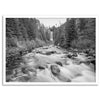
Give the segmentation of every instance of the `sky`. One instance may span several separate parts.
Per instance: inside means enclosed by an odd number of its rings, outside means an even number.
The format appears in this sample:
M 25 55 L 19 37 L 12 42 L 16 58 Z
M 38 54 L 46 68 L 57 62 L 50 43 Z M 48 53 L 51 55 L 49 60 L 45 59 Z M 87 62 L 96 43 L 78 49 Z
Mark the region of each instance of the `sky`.
M 37 19 L 41 22 L 40 23 L 45 25 L 46 27 L 59 26 L 59 25 L 64 23 L 65 21 L 66 23 L 66 18 L 39 18 Z

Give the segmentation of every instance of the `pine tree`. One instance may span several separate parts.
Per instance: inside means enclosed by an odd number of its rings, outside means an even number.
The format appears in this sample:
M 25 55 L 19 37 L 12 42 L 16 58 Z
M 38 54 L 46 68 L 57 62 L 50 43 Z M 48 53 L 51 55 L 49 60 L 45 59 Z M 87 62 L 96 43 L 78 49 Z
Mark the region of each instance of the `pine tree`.
M 75 19 L 73 18 L 71 19 L 70 19 L 66 22 L 65 31 L 66 43 L 67 47 L 70 47 L 71 46 L 71 42 L 75 39 L 77 38 L 77 36 L 75 28 Z

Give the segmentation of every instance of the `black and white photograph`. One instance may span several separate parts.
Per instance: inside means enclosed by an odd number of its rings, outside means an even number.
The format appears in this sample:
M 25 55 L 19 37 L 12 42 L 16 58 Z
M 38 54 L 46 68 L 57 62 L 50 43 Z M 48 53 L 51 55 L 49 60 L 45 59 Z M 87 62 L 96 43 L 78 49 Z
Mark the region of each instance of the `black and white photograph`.
M 0 78 L 0 100 L 59 100 L 100 100 L 100 41 L 100 0 L 0 0 L 0 16 L 1 14 L 0 23 L 0 52 L 1 57 L 0 62 Z
M 51 83 L 60 84 L 74 84 L 72 83 L 79 84 L 92 83 L 96 83 L 96 18 L 91 17 L 89 18 L 81 18 L 77 17 L 73 18 L 46 18 L 26 17 L 6 17 L 4 18 L 5 34 L 5 57 L 4 80 L 6 83 L 17 84 L 23 83 L 32 84 L 41 84 L 46 83 L 53 84 Z

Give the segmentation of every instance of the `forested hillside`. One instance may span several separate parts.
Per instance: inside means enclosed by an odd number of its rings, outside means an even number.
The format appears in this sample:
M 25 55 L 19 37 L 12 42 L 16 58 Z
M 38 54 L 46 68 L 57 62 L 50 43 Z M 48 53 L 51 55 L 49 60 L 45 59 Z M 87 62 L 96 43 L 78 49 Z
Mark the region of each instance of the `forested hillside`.
M 95 18 L 68 18 L 65 23 L 58 27 L 53 26 L 51 29 L 52 30 L 54 34 L 53 33 L 54 37 L 54 44 L 56 45 L 60 45 L 62 47 L 67 49 L 71 47 L 73 48 L 82 49 L 88 49 L 90 48 L 95 49 L 95 27 L 96 23 L 95 22 Z
M 50 43 L 50 30 L 46 27 L 43 26 L 45 25 L 40 24 L 39 20 L 38 20 L 34 18 L 6 18 L 6 66 L 9 70 L 10 67 L 11 69 L 14 68 L 18 67 L 19 64 L 21 60 L 21 56 L 22 56 L 28 53 L 29 52 L 30 52 L 35 48 L 40 47 L 46 45 Z
M 33 18 L 35 19 L 29 18 L 6 18 L 6 38 L 7 36 L 6 40 L 7 38 L 6 44 L 7 42 L 7 47 L 20 47 L 24 48 L 24 46 L 27 46 L 28 41 L 29 42 L 34 43 L 34 44 L 39 42 L 39 40 L 41 44 L 37 44 L 40 45 L 42 45 L 42 42 L 46 42 L 45 43 L 49 42 L 49 30 L 42 25 L 40 23 L 37 19 Z M 30 44 L 30 43 L 28 44 L 29 46 Z M 35 45 L 32 46 L 35 47 Z

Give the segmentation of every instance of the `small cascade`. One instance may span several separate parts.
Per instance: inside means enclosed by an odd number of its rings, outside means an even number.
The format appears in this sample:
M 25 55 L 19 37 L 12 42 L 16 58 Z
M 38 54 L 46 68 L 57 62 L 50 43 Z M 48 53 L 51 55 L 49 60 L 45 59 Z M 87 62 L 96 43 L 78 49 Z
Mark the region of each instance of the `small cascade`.
M 53 41 L 53 32 L 50 32 L 50 41 Z

